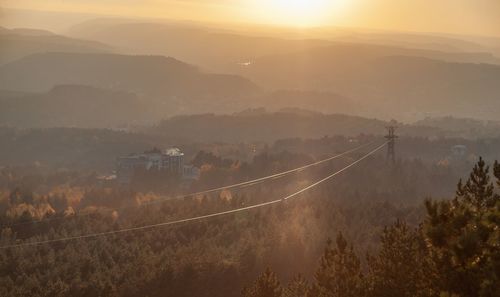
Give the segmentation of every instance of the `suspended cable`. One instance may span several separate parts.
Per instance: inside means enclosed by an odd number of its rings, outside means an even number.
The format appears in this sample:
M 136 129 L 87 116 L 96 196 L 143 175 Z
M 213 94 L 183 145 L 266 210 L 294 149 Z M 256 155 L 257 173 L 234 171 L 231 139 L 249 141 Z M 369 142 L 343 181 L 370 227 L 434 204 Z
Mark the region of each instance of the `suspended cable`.
M 81 239 L 86 239 L 112 235 L 136 231 L 140 231 L 169 226 L 185 223 L 205 220 L 210 218 L 219 217 L 227 215 L 264 207 L 285 201 L 297 196 L 305 192 L 338 175 L 359 163 L 370 156 L 374 154 L 386 145 L 387 141 L 373 150 L 339 170 L 320 180 L 298 191 L 279 199 L 250 206 L 235 209 L 221 212 L 172 221 L 161 223 L 123 229 L 105 232 L 88 234 L 86 235 L 74 236 L 41 241 L 27 242 L 16 244 L 1 246 L 0 249 L 16 248 L 30 246 L 35 246 L 54 243 L 63 242 Z
M 180 195 L 172 197 L 167 197 L 158 199 L 140 204 L 140 206 L 146 206 L 172 200 L 186 198 L 200 195 L 204 195 L 228 189 L 248 187 L 260 184 L 269 180 L 275 180 L 307 169 L 345 156 L 377 142 L 376 140 L 358 146 L 352 149 L 318 161 L 296 168 L 278 173 L 254 179 L 229 185 L 192 193 Z M 85 212 L 63 217 L 58 217 L 27 221 L 18 223 L 4 225 L 2 228 L 9 227 L 13 227 L 30 224 L 35 224 L 48 222 L 69 219 L 79 217 L 89 216 L 96 213 L 94 212 Z
M 224 190 L 236 188 L 246 186 L 253 186 L 259 184 L 268 180 L 273 180 L 298 172 L 302 171 L 311 167 L 315 166 L 337 159 L 354 152 L 359 150 L 378 141 L 373 141 L 368 143 L 361 145 L 349 150 L 316 162 L 311 163 L 303 166 L 282 172 L 247 181 L 234 184 L 197 192 L 183 195 L 176 196 L 168 198 L 154 200 L 143 204 L 146 205 L 163 202 L 165 200 L 180 199 L 195 196 L 203 195 Z

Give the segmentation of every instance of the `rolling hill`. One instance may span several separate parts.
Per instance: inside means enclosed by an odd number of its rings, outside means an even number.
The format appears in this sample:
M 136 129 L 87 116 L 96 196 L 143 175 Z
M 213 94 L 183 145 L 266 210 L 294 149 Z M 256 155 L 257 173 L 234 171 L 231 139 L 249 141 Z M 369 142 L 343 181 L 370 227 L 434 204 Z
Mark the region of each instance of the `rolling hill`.
M 313 90 L 335 92 L 356 100 L 379 116 L 390 117 L 396 116 L 400 119 L 422 118 L 426 115 L 438 116 L 443 115 L 451 115 L 489 119 L 499 117 L 495 110 L 500 110 L 500 65 L 448 62 L 416 56 L 408 56 L 393 48 L 370 45 L 363 46 L 346 44 L 287 54 L 262 57 L 240 70 L 239 74 L 246 77 L 267 88 L 274 89 L 284 89 Z M 384 112 L 390 110 L 389 114 Z
M 499 116 L 493 111 L 500 108 L 500 66 L 482 62 L 495 63 L 498 59 L 487 52 L 467 52 L 450 48 L 450 52 L 386 45 L 311 39 L 285 39 L 268 36 L 262 37 L 190 24 L 164 23 L 145 23 L 110 20 L 96 20 L 77 26 L 71 32 L 74 36 L 109 42 L 115 47 L 127 52 L 145 54 L 135 55 L 54 52 L 34 54 L 0 66 L 0 89 L 27 92 L 46 92 L 58 85 L 84 85 L 136 94 L 142 101 L 151 102 L 164 115 L 203 113 L 209 112 L 224 113 L 263 106 L 271 110 L 294 107 L 326 112 L 343 113 L 406 121 L 414 121 L 430 116 L 453 116 L 493 119 Z M 30 30 L 14 30 L 17 35 L 44 38 L 51 36 L 49 32 Z M 422 44 L 426 41 L 445 41 L 449 39 L 405 36 L 409 44 Z M 175 58 L 181 58 L 207 69 L 217 69 L 225 74 L 215 74 L 206 72 Z M 466 41 L 455 40 L 454 45 L 477 50 L 482 48 Z M 374 39 L 389 43 L 391 34 L 375 34 Z M 369 35 L 358 35 L 343 38 L 349 40 L 357 38 L 368 43 Z M 169 55 L 176 57 L 153 56 L 149 54 Z M 267 92 L 261 93 L 260 86 Z
M 135 54 L 147 54 L 171 56 L 190 63 L 196 64 L 213 71 L 220 71 L 256 58 L 263 55 L 292 52 L 298 50 L 308 49 L 329 44 L 329 41 L 317 40 L 290 40 L 279 38 L 243 35 L 228 31 L 190 24 L 166 23 L 148 23 L 132 22 L 128 20 L 97 19 L 73 27 L 69 32 L 70 36 L 99 41 L 105 41 L 124 52 Z
M 363 105 L 356 100 L 336 93 L 331 92 L 311 91 L 291 89 L 283 89 L 269 92 L 251 101 L 254 104 L 248 107 L 253 108 L 265 106 L 267 110 L 276 111 L 286 108 L 294 108 L 326 113 L 339 113 L 355 115 L 360 115 L 369 114 L 369 110 L 364 109 Z
M 358 46 L 362 48 L 368 44 L 373 44 L 372 48 L 378 51 L 384 51 L 388 54 L 395 51 L 405 55 L 418 56 L 457 62 L 494 63 L 500 64 L 500 60 L 492 55 L 487 48 L 475 43 L 454 38 L 411 34 L 404 34 L 372 32 L 368 33 L 358 32 L 354 30 L 326 29 L 311 29 L 293 33 L 289 32 L 277 35 L 268 35 L 253 28 L 240 28 L 236 27 L 231 30 L 218 28 L 213 25 L 186 23 L 143 21 L 120 19 L 95 19 L 75 26 L 67 33 L 76 37 L 103 42 L 110 44 L 124 52 L 136 54 L 150 54 L 170 56 L 204 67 L 213 71 L 230 71 L 239 65 L 253 61 L 263 56 L 287 54 L 315 49 L 320 47 L 350 45 L 354 48 Z M 381 45 L 378 50 L 375 45 Z
M 293 138 L 318 138 L 337 135 L 354 136 L 365 134 L 381 135 L 385 133 L 388 122 L 376 119 L 342 114 L 327 114 L 300 109 L 288 108 L 272 112 L 261 109 L 248 110 L 230 115 L 203 114 L 175 116 L 163 121 L 157 125 L 152 127 L 140 128 L 140 132 L 164 138 L 181 139 L 188 141 L 211 142 L 234 142 L 232 143 L 255 141 L 271 142 L 278 139 Z M 398 131 L 401 135 L 422 136 L 435 135 L 441 131 L 432 127 L 402 125 Z
M 122 20 L 101 19 L 87 22 L 72 28 L 71 35 L 98 41 L 105 41 L 125 51 L 168 55 L 200 65 L 205 68 L 243 76 L 269 91 L 288 90 L 290 97 L 289 103 L 283 96 L 267 95 L 269 104 L 279 107 L 291 106 L 321 111 L 335 112 L 334 108 L 350 106 L 339 111 L 354 114 L 413 121 L 430 116 L 445 116 L 450 115 L 488 119 L 498 117 L 492 110 L 500 108 L 499 98 L 500 60 L 488 51 L 488 47 L 454 36 L 440 36 L 387 32 L 364 32 L 335 30 L 305 33 L 302 37 L 315 36 L 325 39 L 307 39 L 279 38 L 271 36 L 256 36 L 238 29 L 232 31 L 196 24 L 168 23 L 144 23 Z M 294 92 L 333 93 L 348 100 L 320 100 L 321 104 L 317 104 L 317 97 L 302 96 L 300 102 Z
M 201 72 L 195 67 L 175 59 L 158 56 L 133 56 L 113 54 L 44 53 L 32 55 L 0 67 L 0 89 L 19 91 L 45 92 L 57 85 L 86 85 L 113 90 L 130 92 L 139 96 L 171 105 L 172 109 L 188 107 L 200 103 L 203 110 L 203 104 L 235 104 L 234 99 L 258 93 L 259 89 L 250 81 L 241 77 L 233 75 L 213 74 Z
M 38 53 L 53 52 L 88 53 L 106 53 L 112 51 L 111 47 L 99 42 L 76 39 L 54 34 L 48 31 L 31 29 L 8 29 L 0 27 L 0 56 L 0 64 L 8 63 L 29 55 Z
M 34 93 L 22 95 L 0 95 L 0 126 L 5 125 L 19 127 L 36 127 L 40 128 L 55 127 L 105 128 L 123 127 L 127 125 L 142 124 L 155 118 L 155 110 L 151 104 L 147 104 L 132 94 L 123 92 L 105 90 L 92 87 L 72 85 L 56 86 L 47 93 Z

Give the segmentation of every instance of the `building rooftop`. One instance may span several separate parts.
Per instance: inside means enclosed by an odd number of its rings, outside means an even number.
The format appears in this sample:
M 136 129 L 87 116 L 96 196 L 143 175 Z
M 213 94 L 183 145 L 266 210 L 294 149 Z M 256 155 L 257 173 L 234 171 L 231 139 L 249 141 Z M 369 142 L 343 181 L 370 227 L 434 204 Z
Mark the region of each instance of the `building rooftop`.
M 176 148 L 169 148 L 171 149 L 167 149 L 164 151 L 164 155 L 165 154 L 169 156 L 182 156 L 185 154 L 181 152 L 180 149 Z
M 154 156 L 159 157 L 162 155 L 165 155 L 171 157 L 184 156 L 184 152 L 183 154 L 180 149 L 176 148 L 170 148 L 162 151 L 155 149 L 148 151 L 143 152 L 145 153 L 133 153 L 127 156 L 121 157 L 118 158 L 121 159 L 146 159 Z

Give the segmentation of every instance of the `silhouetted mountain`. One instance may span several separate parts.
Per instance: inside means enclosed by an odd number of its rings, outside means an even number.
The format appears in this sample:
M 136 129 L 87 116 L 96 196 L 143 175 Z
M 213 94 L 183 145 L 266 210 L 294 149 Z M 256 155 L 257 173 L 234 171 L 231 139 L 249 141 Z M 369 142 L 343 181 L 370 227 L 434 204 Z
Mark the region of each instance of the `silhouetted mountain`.
M 206 104 L 213 104 L 218 107 L 230 104 L 237 104 L 233 100 L 239 97 L 251 95 L 258 92 L 258 88 L 251 82 L 244 78 L 233 75 L 210 74 L 201 72 L 193 66 L 186 64 L 175 59 L 157 56 L 132 56 L 112 54 L 45 53 L 32 55 L 0 67 L 0 89 L 27 91 L 46 91 L 57 85 L 68 84 L 88 85 L 113 90 L 132 92 L 141 97 L 145 97 L 171 105 L 172 110 L 181 110 L 185 108 L 193 112 L 198 111 L 189 109 L 198 104 L 198 108 L 203 110 Z
M 32 93 L 27 92 L 16 91 L 6 90 L 0 90 L 0 98 L 6 98 L 21 97 L 25 95 L 28 95 Z
M 367 45 L 363 46 L 345 44 L 288 54 L 276 55 L 259 58 L 249 65 L 241 69 L 240 74 L 249 78 L 261 85 L 273 89 L 285 89 L 314 90 L 336 92 L 356 100 L 379 116 L 410 119 L 421 118 L 425 115 L 453 115 L 482 118 L 495 118 L 499 115 L 492 111 L 500 109 L 499 95 L 500 91 L 500 66 L 484 64 L 460 63 L 447 62 L 419 57 L 402 55 L 405 51 L 394 48 Z
M 72 36 L 99 41 L 103 41 L 116 47 L 123 51 L 135 54 L 149 54 L 170 56 L 213 70 L 219 71 L 240 63 L 251 61 L 259 56 L 280 53 L 287 53 L 329 44 L 329 41 L 315 40 L 292 40 L 270 37 L 260 37 L 237 34 L 223 30 L 199 26 L 174 23 L 146 23 L 130 22 L 130 20 L 117 20 L 100 19 L 90 21 L 74 27 L 70 32 Z
M 244 29 L 236 28 L 231 31 L 201 24 L 165 23 L 146 23 L 137 21 L 114 19 L 98 19 L 83 23 L 74 27 L 69 34 L 82 38 L 104 42 L 110 44 L 123 51 L 136 54 L 153 54 L 170 56 L 218 71 L 227 71 L 239 65 L 254 61 L 262 56 L 291 53 L 326 46 L 342 46 L 344 42 L 348 42 L 355 49 L 357 45 L 363 48 L 365 44 L 389 44 L 395 47 L 382 46 L 378 51 L 383 50 L 387 56 L 396 52 L 401 54 L 462 62 L 500 63 L 500 59 L 495 58 L 487 49 L 475 43 L 454 38 L 413 34 L 381 33 L 366 33 L 346 30 L 310 29 L 300 34 L 282 34 L 278 37 L 270 36 L 256 36 L 255 28 Z
M 498 116 L 492 111 L 500 107 L 499 96 L 500 66 L 464 62 L 497 61 L 490 53 L 447 52 L 370 44 L 345 43 L 322 40 L 299 40 L 249 36 L 200 26 L 181 24 L 128 23 L 114 20 L 88 22 L 74 29 L 73 33 L 96 39 L 108 39 L 114 45 L 135 52 L 169 54 L 225 71 L 231 75 L 210 74 L 175 59 L 158 56 L 132 56 L 113 54 L 48 53 L 31 55 L 0 67 L 0 89 L 37 92 L 46 92 L 56 85 L 67 84 L 85 85 L 134 93 L 162 111 L 156 114 L 165 115 L 203 113 L 229 113 L 244 109 L 265 106 L 271 110 L 293 107 L 330 113 L 343 113 L 411 121 L 430 116 L 454 115 L 463 117 L 492 118 Z M 21 31 L 24 36 L 47 36 L 47 31 Z M 249 79 L 272 91 L 266 94 L 260 93 L 255 85 Z M 407 37 L 405 40 L 423 43 L 426 36 Z M 473 48 L 474 44 L 457 41 L 452 44 Z M 443 37 L 429 37 L 429 40 L 448 40 Z
M 92 87 L 67 85 L 69 86 L 58 86 L 46 93 L 23 95 L 14 94 L 10 95 L 6 94 L 0 96 L 0 125 L 8 125 L 22 127 L 85 127 L 94 128 L 113 127 L 137 124 L 154 119 L 154 108 L 146 102 L 140 100 L 133 94 L 115 91 L 109 91 Z
M 167 145 L 147 136 L 120 131 L 103 129 L 60 128 L 26 129 L 0 127 L 0 161 L 3 166 L 37 164 L 68 168 L 83 168 L 100 169 L 105 168 L 109 170 L 113 168 L 117 157 L 129 154 L 135 151 L 139 151 L 156 146 Z
M 342 113 L 354 115 L 370 114 L 368 110 L 364 110 L 362 104 L 360 104 L 354 100 L 338 94 L 330 92 L 295 90 L 293 90 L 279 90 L 268 93 L 255 100 L 257 105 L 264 106 L 270 110 L 281 110 L 284 108 L 293 108 L 304 109 L 312 111 L 327 113 Z
M 10 29 L 2 27 L 0 27 L 0 34 L 14 34 L 22 36 L 56 36 L 56 34 L 52 32 L 46 30 L 33 28 L 14 28 Z
M 481 118 L 493 118 L 498 116 L 490 110 L 500 107 L 498 96 L 500 86 L 496 82 L 500 80 L 499 66 L 485 65 L 500 63 L 499 59 L 487 51 L 487 47 L 458 37 L 384 32 L 361 32 L 345 30 L 332 35 L 331 40 L 307 39 L 289 39 L 251 36 L 236 29 L 232 32 L 198 25 L 174 23 L 141 23 L 124 20 L 95 20 L 75 27 L 71 34 L 99 41 L 108 41 L 115 46 L 133 52 L 162 54 L 177 57 L 211 69 L 244 76 L 261 86 L 273 90 L 313 91 L 317 93 L 334 93 L 347 99 L 322 99 L 316 94 L 313 100 L 298 100 L 301 96 L 297 94 L 268 95 L 266 106 L 272 109 L 275 101 L 290 101 L 285 104 L 276 104 L 277 108 L 289 106 L 331 112 L 343 112 L 411 121 L 430 116 L 452 115 Z M 312 30 L 303 36 L 325 37 L 329 31 L 325 29 Z M 245 107 L 256 107 L 260 104 Z
M 12 29 L 0 28 L 0 43 L 2 45 L 0 49 L 0 64 L 10 62 L 35 53 L 56 52 L 91 53 L 99 53 L 110 52 L 111 48 L 101 43 L 93 41 L 89 41 L 71 38 L 54 34 L 48 31 L 33 29 Z
M 435 127 L 447 132 L 447 136 L 470 138 L 495 137 L 500 136 L 500 121 L 487 121 L 468 118 L 459 118 L 448 116 L 449 117 L 426 118 L 426 119 L 415 122 L 414 125 L 421 126 Z
M 335 36 L 334 40 L 352 43 L 354 42 L 366 44 L 385 45 L 415 49 L 423 49 L 453 53 L 487 53 L 492 50 L 480 42 L 471 41 L 469 36 L 455 36 L 426 33 L 397 32 L 374 30 L 348 29 L 338 32 L 338 29 L 325 29 L 319 28 L 317 34 L 318 36 L 331 34 Z
M 219 115 L 209 114 L 177 116 L 163 121 L 157 126 L 140 130 L 145 133 L 168 138 L 183 139 L 187 141 L 214 142 L 220 141 L 225 142 L 272 141 L 285 138 L 314 138 L 339 135 L 354 136 L 361 134 L 368 134 L 379 135 L 383 134 L 388 123 L 385 121 L 341 114 L 326 114 L 293 108 L 274 112 L 266 112 L 261 109 L 249 110 L 231 115 Z M 402 125 L 399 130 L 401 134 L 414 136 L 423 135 L 428 136 L 437 135 L 441 130 L 430 127 L 418 127 Z

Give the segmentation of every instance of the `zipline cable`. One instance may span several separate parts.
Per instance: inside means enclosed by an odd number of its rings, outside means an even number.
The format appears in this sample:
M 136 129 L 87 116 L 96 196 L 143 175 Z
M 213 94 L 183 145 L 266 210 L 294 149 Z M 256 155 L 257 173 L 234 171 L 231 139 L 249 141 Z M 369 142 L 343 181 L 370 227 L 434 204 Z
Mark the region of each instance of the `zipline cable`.
M 387 141 L 373 150 L 339 170 L 316 182 L 298 191 L 279 199 L 250 206 L 235 209 L 211 214 L 194 217 L 161 223 L 121 229 L 117 230 L 70 237 L 40 241 L 28 242 L 3 246 L 0 246 L 0 249 L 18 248 L 20 247 L 35 246 L 54 243 L 63 242 L 81 239 L 86 239 L 118 234 L 136 231 L 140 231 L 169 226 L 208 219 L 246 211 L 263 207 L 279 203 L 288 200 L 301 194 L 340 174 L 345 171 L 354 166 L 383 148 L 388 143 Z

